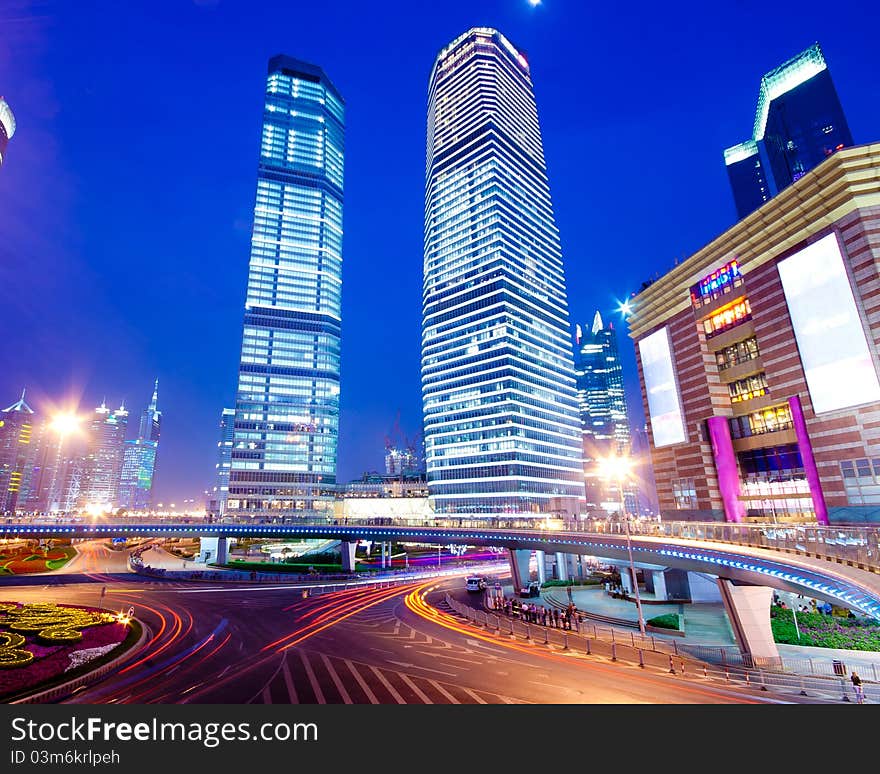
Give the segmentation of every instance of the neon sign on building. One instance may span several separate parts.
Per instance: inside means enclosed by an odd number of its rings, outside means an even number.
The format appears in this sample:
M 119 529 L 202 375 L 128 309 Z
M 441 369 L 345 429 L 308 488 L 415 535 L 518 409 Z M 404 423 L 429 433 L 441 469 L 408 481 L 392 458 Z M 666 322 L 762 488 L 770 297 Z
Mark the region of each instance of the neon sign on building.
M 690 289 L 692 304 L 694 308 L 698 308 L 730 292 L 736 287 L 742 284 L 742 275 L 735 258 L 702 279 Z

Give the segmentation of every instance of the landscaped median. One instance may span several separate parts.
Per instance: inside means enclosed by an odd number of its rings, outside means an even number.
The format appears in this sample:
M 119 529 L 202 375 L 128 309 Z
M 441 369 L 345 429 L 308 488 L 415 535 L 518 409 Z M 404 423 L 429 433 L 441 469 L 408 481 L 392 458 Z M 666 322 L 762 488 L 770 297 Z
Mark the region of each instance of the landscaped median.
M 44 572 L 61 568 L 76 555 L 76 549 L 69 545 L 57 545 L 45 548 L 40 548 L 34 543 L 29 542 L 28 544 L 9 547 L 4 546 L 0 547 L 0 575 L 18 575 Z
M 125 616 L 93 608 L 47 603 L 23 604 L 0 600 L 0 702 L 8 703 L 23 696 L 73 680 L 118 657 L 138 641 L 141 633 L 141 625 Z

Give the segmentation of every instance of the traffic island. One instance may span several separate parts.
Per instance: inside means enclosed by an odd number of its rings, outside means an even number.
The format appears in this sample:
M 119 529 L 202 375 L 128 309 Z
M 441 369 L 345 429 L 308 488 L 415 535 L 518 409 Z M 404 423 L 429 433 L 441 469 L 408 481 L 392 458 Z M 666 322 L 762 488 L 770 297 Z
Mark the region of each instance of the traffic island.
M 140 624 L 127 616 L 89 607 L 43 603 L 22 604 L 3 600 L 0 604 L 0 703 L 28 702 L 29 697 L 75 682 L 81 684 L 102 673 L 101 668 L 116 661 L 141 641 L 143 630 Z

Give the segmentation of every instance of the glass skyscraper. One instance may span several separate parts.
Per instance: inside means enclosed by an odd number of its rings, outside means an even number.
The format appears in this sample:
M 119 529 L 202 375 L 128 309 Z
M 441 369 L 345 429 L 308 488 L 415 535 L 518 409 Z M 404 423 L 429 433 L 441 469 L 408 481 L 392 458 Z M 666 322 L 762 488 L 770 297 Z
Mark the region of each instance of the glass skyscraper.
M 85 507 L 92 506 L 107 508 L 115 507 L 118 503 L 118 491 L 124 452 L 128 413 L 123 404 L 116 410 L 107 409 L 105 400 L 99 407 L 95 408 L 88 430 L 87 453 L 81 476 L 79 492 L 79 504 Z
M 554 218 L 529 65 L 524 55 L 495 29 L 473 28 L 439 52 L 430 75 L 428 103 L 422 347 L 422 385 L 427 473 L 430 502 L 437 513 L 501 516 L 579 513 L 584 503 L 581 443 L 561 246 Z
M 612 324 L 603 323 L 600 312 L 596 310 L 591 327 L 585 331 L 577 325 L 576 340 L 575 369 L 578 401 L 583 437 L 584 469 L 588 511 L 601 510 L 618 510 L 619 496 L 616 482 L 603 480 L 601 460 L 607 456 L 631 456 L 631 434 L 624 388 L 622 363 L 619 356 L 617 333 Z M 624 485 L 624 495 L 628 513 L 638 513 L 636 488 Z
M 270 60 L 266 84 L 260 156 L 235 414 L 227 512 L 280 516 L 330 515 L 335 487 L 340 383 L 340 366 L 344 112 L 343 99 L 321 68 L 281 54 Z
M 141 414 L 137 439 L 126 440 L 120 477 L 118 503 L 122 508 L 145 509 L 152 505 L 152 492 L 155 475 L 162 414 L 158 407 L 158 378 L 154 385 L 154 391 L 150 403 Z
M 853 139 L 824 57 L 817 43 L 763 76 L 761 82 L 752 139 L 725 150 L 724 157 L 739 217 L 744 217 L 777 193 L 801 177 L 837 150 L 853 145 Z

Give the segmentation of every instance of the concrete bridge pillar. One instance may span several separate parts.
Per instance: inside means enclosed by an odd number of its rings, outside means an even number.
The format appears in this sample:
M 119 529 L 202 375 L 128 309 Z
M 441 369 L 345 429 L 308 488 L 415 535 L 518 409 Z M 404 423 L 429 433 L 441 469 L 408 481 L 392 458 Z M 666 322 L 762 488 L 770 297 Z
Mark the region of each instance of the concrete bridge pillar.
M 557 552 L 555 556 L 556 560 L 557 578 L 562 581 L 566 581 L 569 580 L 569 571 L 566 554 L 562 552 Z
M 621 581 L 621 585 L 627 594 L 634 594 L 634 581 L 629 565 L 622 565 L 617 569 L 619 569 Z
M 745 585 L 736 585 L 728 579 L 718 577 L 717 583 L 725 608 L 732 626 L 737 644 L 741 651 L 755 658 L 778 659 L 779 655 L 772 633 L 770 621 L 770 608 L 773 592 L 772 588 L 763 586 Z
M 341 541 L 340 546 L 342 569 L 345 572 L 354 572 L 355 568 L 355 553 L 357 545 L 357 542 L 351 542 Z
M 200 537 L 200 551 L 199 560 L 206 563 L 225 564 L 228 560 L 228 546 L 226 537 Z
M 653 570 L 652 575 L 655 599 L 660 600 L 668 600 L 664 570 Z
M 536 550 L 535 552 L 537 564 L 538 583 L 543 584 L 546 580 L 546 555 L 544 551 L 540 550 Z
M 514 592 L 528 585 L 530 578 L 530 573 L 529 566 L 531 554 L 531 550 L 509 549 L 509 559 Z

